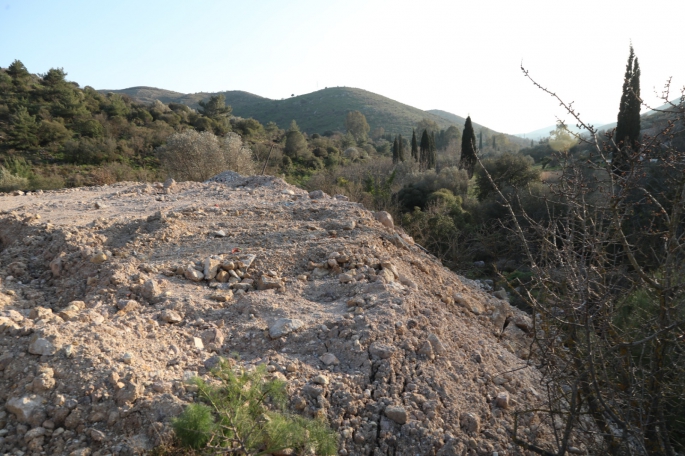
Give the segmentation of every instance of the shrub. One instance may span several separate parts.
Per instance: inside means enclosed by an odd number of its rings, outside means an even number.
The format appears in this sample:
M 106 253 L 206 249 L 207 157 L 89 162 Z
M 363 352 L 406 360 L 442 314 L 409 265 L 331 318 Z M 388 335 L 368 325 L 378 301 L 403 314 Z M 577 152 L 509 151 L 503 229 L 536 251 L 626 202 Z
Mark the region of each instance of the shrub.
M 0 166 L 0 192 L 8 192 L 16 190 L 28 188 L 29 182 L 27 178 L 15 175 L 11 173 L 4 167 Z
M 182 132 L 171 135 L 164 146 L 157 149 L 157 154 L 163 169 L 167 174 L 177 180 L 204 181 L 226 170 L 231 170 L 243 174 L 251 174 L 256 170 L 251 150 L 244 145 L 240 136 L 234 133 L 229 133 L 221 141 L 216 135 L 207 131 L 200 133 L 193 130 L 187 130 Z
M 533 168 L 534 160 L 529 156 L 525 156 L 518 154 L 512 154 L 507 152 L 498 157 L 483 160 L 483 167 L 480 167 L 476 170 L 476 182 L 478 186 L 477 194 L 480 201 L 486 199 L 494 190 L 494 189 L 483 168 L 484 167 L 490 175 L 497 186 L 501 189 L 505 189 L 509 187 L 521 188 L 527 186 L 529 183 L 540 180 L 540 170 Z
M 285 383 L 278 380 L 266 380 L 266 366 L 260 366 L 251 371 L 233 368 L 227 363 L 222 361 L 219 367 L 211 373 L 214 377 L 211 384 L 198 378 L 192 379 L 199 389 L 199 398 L 202 403 L 189 405 L 180 416 L 173 421 L 173 428 L 182 445 L 196 449 L 207 448 L 223 454 L 239 454 L 244 455 L 267 454 L 290 449 L 296 454 L 334 455 L 337 451 L 337 440 L 333 431 L 321 420 L 311 420 L 285 413 L 287 398 Z

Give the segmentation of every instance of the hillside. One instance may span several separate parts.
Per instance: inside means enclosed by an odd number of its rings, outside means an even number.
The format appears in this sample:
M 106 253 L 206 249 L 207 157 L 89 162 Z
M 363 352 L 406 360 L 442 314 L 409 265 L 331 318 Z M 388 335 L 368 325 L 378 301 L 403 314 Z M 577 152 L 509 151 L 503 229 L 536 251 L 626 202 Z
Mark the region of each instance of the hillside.
M 212 183 L 120 184 L 0 197 L 0 400 L 6 411 L 0 411 L 0 453 L 20 450 L 34 454 L 141 454 L 170 439 L 170 422 L 185 406 L 198 400 L 197 387 L 187 381 L 194 376 L 206 378 L 221 356 L 234 357 L 242 369 L 264 364 L 272 377 L 286 381 L 293 413 L 326 418 L 339 436 L 339 454 L 514 454 L 511 438 L 516 411 L 541 409 L 540 372 L 529 362 L 531 317 L 509 305 L 505 295 L 487 293 L 479 284 L 454 274 L 418 247 L 402 231 L 381 223 L 359 204 L 297 189 L 269 176 L 245 178 L 226 172 Z M 518 418 L 529 440 L 545 448 L 554 440 L 547 414 L 530 411 Z
M 192 94 L 186 94 L 157 88 L 142 86 L 118 90 L 97 90 L 102 94 L 113 93 L 124 94 L 139 102 L 148 103 L 158 100 L 166 104 L 171 103 L 181 103 L 196 109 L 199 107 L 199 101 L 206 99 L 213 95 L 222 94 L 225 96 L 227 104 L 233 107 L 234 110 L 241 110 L 262 102 L 271 100 L 243 91 L 229 91 L 214 93 L 208 93 L 200 92 Z
M 272 100 L 245 92 L 235 91 L 212 93 L 182 94 L 175 92 L 147 87 L 135 87 L 121 90 L 100 90 L 101 93 L 113 92 L 127 95 L 142 102 L 148 102 L 157 99 L 165 103 L 176 102 L 197 108 L 199 101 L 220 93 L 226 97 L 226 103 L 232 106 L 234 115 L 242 117 L 252 117 L 264 124 L 270 121 L 276 122 L 280 128 L 287 128 L 294 118 L 301 129 L 309 133 L 322 133 L 326 131 L 345 131 L 345 118 L 348 111 L 358 110 L 364 114 L 372 130 L 381 126 L 389 133 L 399 133 L 410 137 L 413 128 L 418 122 L 425 118 L 435 121 L 442 129 L 454 125 L 463 127 L 465 119 L 443 111 L 424 111 L 388 98 L 362 89 L 342 87 L 327 88 L 311 93 L 280 100 Z

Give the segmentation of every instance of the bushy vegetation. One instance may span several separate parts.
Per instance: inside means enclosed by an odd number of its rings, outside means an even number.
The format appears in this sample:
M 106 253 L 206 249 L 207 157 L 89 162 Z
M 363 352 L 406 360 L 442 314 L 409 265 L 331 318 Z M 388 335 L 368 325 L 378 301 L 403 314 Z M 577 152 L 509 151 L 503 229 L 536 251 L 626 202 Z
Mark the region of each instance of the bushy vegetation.
M 286 412 L 287 396 L 284 382 L 266 378 L 265 366 L 259 366 L 251 371 L 234 368 L 225 362 L 212 372 L 213 379 L 209 383 L 197 378 L 192 380 L 198 387 L 199 403 L 189 405 L 173 423 L 174 432 L 182 446 L 198 450 L 205 450 L 215 453 L 243 455 L 258 455 L 290 450 L 295 454 L 334 455 L 337 451 L 337 436 L 322 419 L 308 419 Z

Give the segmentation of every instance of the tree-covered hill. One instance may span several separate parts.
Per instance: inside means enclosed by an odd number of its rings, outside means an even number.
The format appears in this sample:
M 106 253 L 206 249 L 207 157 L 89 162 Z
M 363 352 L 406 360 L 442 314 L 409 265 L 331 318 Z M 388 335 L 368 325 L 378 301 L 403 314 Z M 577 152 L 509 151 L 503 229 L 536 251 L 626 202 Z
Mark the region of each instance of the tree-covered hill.
M 263 101 L 273 101 L 244 91 L 229 91 L 213 93 L 201 92 L 190 94 L 185 94 L 173 91 L 144 86 L 139 86 L 118 90 L 97 90 L 103 94 L 112 93 L 129 96 L 134 100 L 143 103 L 151 103 L 158 100 L 165 104 L 174 103 L 180 103 L 195 109 L 199 109 L 199 102 L 210 98 L 214 95 L 224 95 L 227 105 L 231 106 L 235 114 L 244 117 L 253 117 L 249 115 L 244 115 L 239 112 Z
M 446 128 L 452 125 L 463 126 L 463 122 L 454 122 L 439 116 L 362 89 L 343 87 L 326 88 L 315 92 L 279 100 L 274 100 L 241 91 L 230 91 L 214 93 L 183 94 L 171 91 L 146 87 L 134 87 L 120 90 L 102 90 L 101 93 L 110 93 L 125 94 L 138 101 L 149 102 L 157 99 L 165 103 L 181 103 L 197 109 L 199 101 L 215 95 L 223 94 L 228 105 L 232 106 L 234 115 L 247 118 L 251 117 L 265 124 L 272 121 L 282 128 L 287 128 L 291 121 L 295 120 L 303 131 L 310 133 L 322 133 L 326 131 L 345 131 L 345 118 L 348 111 L 359 111 L 364 114 L 372 130 L 382 128 L 387 132 L 400 133 L 409 137 L 413 128 L 424 118 L 433 121 L 441 128 Z
M 133 87 L 120 90 L 100 90 L 101 93 L 114 93 L 127 95 L 135 100 L 148 103 L 157 100 L 167 103 L 182 103 L 197 110 L 199 101 L 220 94 L 224 95 L 227 104 L 233 108 L 233 114 L 245 118 L 253 118 L 264 124 L 272 121 L 282 128 L 287 128 L 294 119 L 302 130 L 309 133 L 322 133 L 326 131 L 345 131 L 345 118 L 348 111 L 359 111 L 364 114 L 372 131 L 382 127 L 386 132 L 399 133 L 405 136 L 410 136 L 413 128 L 424 119 L 434 122 L 441 130 L 453 125 L 463 129 L 465 118 L 442 110 L 433 110 L 425 111 L 362 89 L 345 87 L 333 87 L 280 100 L 273 100 L 242 91 L 227 91 L 223 92 L 187 94 L 149 87 Z M 483 131 L 488 137 L 498 133 L 479 124 L 473 123 L 476 132 Z M 525 142 L 511 135 L 506 135 L 510 141 L 524 145 Z

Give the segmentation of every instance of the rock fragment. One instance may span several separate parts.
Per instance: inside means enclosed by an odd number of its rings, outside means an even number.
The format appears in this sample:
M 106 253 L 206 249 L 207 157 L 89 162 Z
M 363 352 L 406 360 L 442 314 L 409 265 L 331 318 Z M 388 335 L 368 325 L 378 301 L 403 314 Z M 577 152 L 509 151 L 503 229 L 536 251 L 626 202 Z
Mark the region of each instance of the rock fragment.
M 320 359 L 326 366 L 335 365 L 339 364 L 340 362 L 336 356 L 334 354 L 330 353 L 326 353 L 320 357 Z
M 392 216 L 387 212 L 385 211 L 374 212 L 374 218 L 384 226 L 387 228 L 392 229 L 394 228 L 394 224 Z
M 269 336 L 273 339 L 279 338 L 299 329 L 304 326 L 304 321 L 297 319 L 281 318 L 271 325 L 269 329 Z
M 37 355 L 46 356 L 50 356 L 54 355 L 57 350 L 54 344 L 47 339 L 42 337 L 38 333 L 34 333 L 34 334 L 31 338 L 30 343 L 28 349 L 29 353 Z
M 399 424 L 406 424 L 408 416 L 407 412 L 405 408 L 401 406 L 394 406 L 390 405 L 385 408 L 384 413 L 386 417 Z

